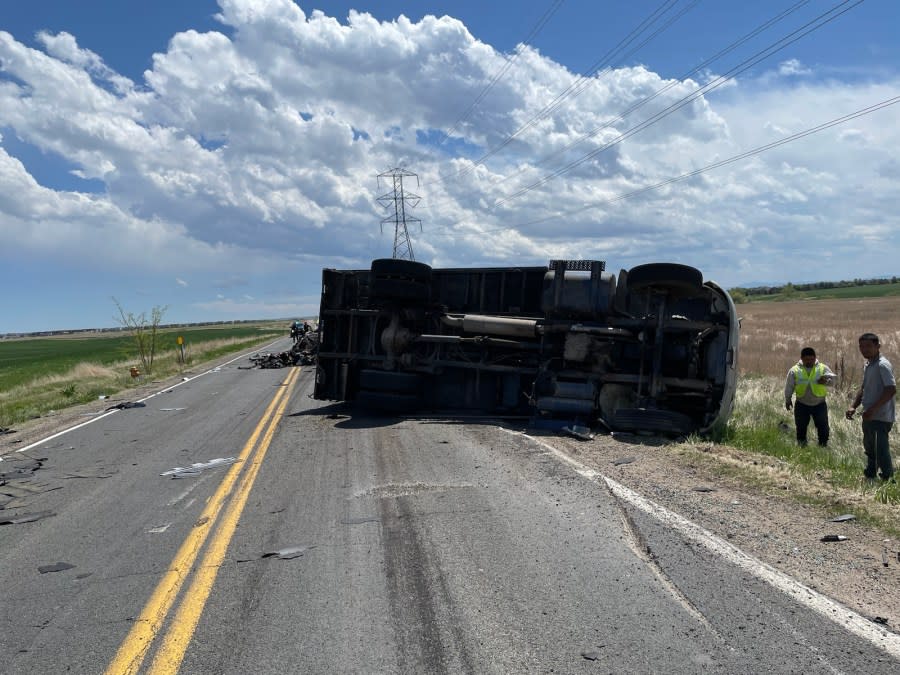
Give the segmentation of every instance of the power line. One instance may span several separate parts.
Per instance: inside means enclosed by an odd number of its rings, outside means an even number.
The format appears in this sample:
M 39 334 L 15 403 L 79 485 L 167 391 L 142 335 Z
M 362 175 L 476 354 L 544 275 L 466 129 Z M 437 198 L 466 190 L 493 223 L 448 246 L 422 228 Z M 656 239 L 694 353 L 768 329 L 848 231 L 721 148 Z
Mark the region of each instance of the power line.
M 535 182 L 501 198 L 491 206 L 490 210 L 527 193 L 595 158 L 601 153 L 646 129 L 685 106 L 726 83 L 739 74 L 832 21 L 863 2 L 863 0 L 855 0 L 852 5 L 838 12 L 837 10 L 852 0 L 845 0 L 774 43 L 755 54 L 733 68 L 724 75 L 720 76 L 686 96 L 605 144 Z
M 548 154 L 536 161 L 534 165 L 541 165 L 546 163 L 550 160 L 563 154 L 595 136 L 605 129 L 611 128 L 614 124 L 625 120 L 626 116 L 631 114 L 658 97 L 709 66 L 738 47 L 750 40 L 810 2 L 812 0 L 800 0 L 737 40 L 675 79 L 649 96 L 637 101 L 613 119 L 581 136 L 560 149 Z M 494 186 L 500 185 L 522 174 L 529 169 L 523 168 L 495 182 Z
M 762 153 L 783 145 L 888 107 L 900 103 L 900 95 L 898 95 L 854 112 L 791 135 L 700 168 L 620 195 L 588 204 L 578 208 L 525 222 L 515 226 L 509 226 L 478 231 L 478 235 L 507 230 L 515 230 L 573 215 L 601 206 L 625 200 L 672 184 Z
M 548 104 L 511 134 L 472 163 L 472 166 L 464 168 L 451 176 L 440 178 L 440 182 L 455 178 L 459 178 L 471 172 L 477 166 L 503 149 L 517 137 L 559 107 L 570 96 L 578 95 L 593 82 L 593 76 L 621 50 L 625 48 L 671 9 L 680 0 L 665 0 L 661 5 L 616 45 L 578 77 L 571 85 L 561 92 Z M 643 46 L 697 4 L 700 0 L 693 0 L 688 7 L 679 12 L 677 16 L 669 21 L 639 46 Z M 611 68 L 607 66 L 600 75 L 610 72 Z
M 523 52 L 525 47 L 538 35 L 545 25 L 561 6 L 564 0 L 554 0 L 550 8 L 548 8 L 529 33 L 519 44 L 514 55 L 506 61 L 504 65 L 492 78 L 489 82 L 476 97 L 472 103 L 444 134 L 441 146 L 445 143 L 464 121 L 468 119 L 478 105 L 487 95 L 512 66 Z

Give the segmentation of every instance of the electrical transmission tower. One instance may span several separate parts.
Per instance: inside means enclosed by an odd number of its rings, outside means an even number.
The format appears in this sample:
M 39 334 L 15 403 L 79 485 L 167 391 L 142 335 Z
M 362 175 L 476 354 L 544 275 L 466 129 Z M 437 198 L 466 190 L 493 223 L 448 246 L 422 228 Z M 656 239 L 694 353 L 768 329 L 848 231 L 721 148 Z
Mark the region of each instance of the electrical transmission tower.
M 418 195 L 408 192 L 404 192 L 403 181 L 404 177 L 415 177 L 418 187 L 418 178 L 416 174 L 401 168 L 395 168 L 377 175 L 379 188 L 381 178 L 392 181 L 392 191 L 377 198 L 386 208 L 390 208 L 392 202 L 394 214 L 381 220 L 381 231 L 385 223 L 393 223 L 394 231 L 393 258 L 415 260 L 407 226 L 407 223 L 418 223 L 422 229 L 421 219 L 411 217 L 406 215 L 407 205 L 411 208 L 416 206 L 421 199 Z

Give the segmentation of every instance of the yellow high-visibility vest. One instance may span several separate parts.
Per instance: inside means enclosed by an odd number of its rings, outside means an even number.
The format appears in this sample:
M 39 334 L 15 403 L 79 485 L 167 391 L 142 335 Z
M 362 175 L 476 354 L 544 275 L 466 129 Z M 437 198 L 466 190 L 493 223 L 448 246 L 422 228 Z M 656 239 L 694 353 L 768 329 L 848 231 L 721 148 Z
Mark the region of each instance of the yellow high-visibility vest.
M 825 373 L 825 366 L 817 362 L 814 367 L 807 369 L 803 367 L 801 363 L 797 363 L 792 369 L 795 385 L 794 390 L 795 394 L 798 399 L 804 395 L 807 389 L 807 386 L 811 387 L 813 395 L 817 397 L 825 397 L 827 392 L 827 388 L 824 384 L 819 384 L 818 381 Z

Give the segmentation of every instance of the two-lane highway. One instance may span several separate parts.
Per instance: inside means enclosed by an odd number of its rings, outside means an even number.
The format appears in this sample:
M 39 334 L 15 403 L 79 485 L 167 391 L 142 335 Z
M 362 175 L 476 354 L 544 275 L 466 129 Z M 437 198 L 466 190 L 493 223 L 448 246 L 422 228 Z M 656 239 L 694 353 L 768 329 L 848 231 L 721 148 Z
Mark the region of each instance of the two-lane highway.
M 3 591 L 0 637 L 0 669 L 11 673 L 102 672 L 205 673 L 818 672 L 897 672 L 895 644 L 849 631 L 812 608 L 627 498 L 553 449 L 551 439 L 534 439 L 494 423 L 382 418 L 312 400 L 313 369 L 239 370 L 237 362 L 146 401 L 146 407 L 123 410 L 28 451 L 28 455 L 45 459 L 19 512 L 53 511 L 53 516 L 0 528 L 0 581 Z M 171 468 L 232 456 L 240 461 L 179 479 L 159 476 Z M 59 562 L 73 567 L 43 574 L 37 568 Z

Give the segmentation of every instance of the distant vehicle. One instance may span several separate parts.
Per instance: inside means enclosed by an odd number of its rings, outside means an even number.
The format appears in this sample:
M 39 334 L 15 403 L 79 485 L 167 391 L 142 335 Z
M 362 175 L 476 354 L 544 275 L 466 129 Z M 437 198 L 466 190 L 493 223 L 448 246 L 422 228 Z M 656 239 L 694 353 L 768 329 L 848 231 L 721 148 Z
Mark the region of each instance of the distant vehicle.
M 291 324 L 290 335 L 294 343 L 297 343 L 305 332 L 302 324 L 298 319 Z
M 600 261 L 551 261 L 547 267 L 434 269 L 422 263 L 396 259 L 376 259 L 368 270 L 324 270 L 319 323 L 320 341 L 314 398 L 322 400 L 352 401 L 367 408 L 399 414 L 417 412 L 532 416 L 537 420 L 572 420 L 613 430 L 675 434 L 706 433 L 729 419 L 735 393 L 739 324 L 734 304 L 728 293 L 692 267 L 673 263 L 649 263 L 611 275 Z

